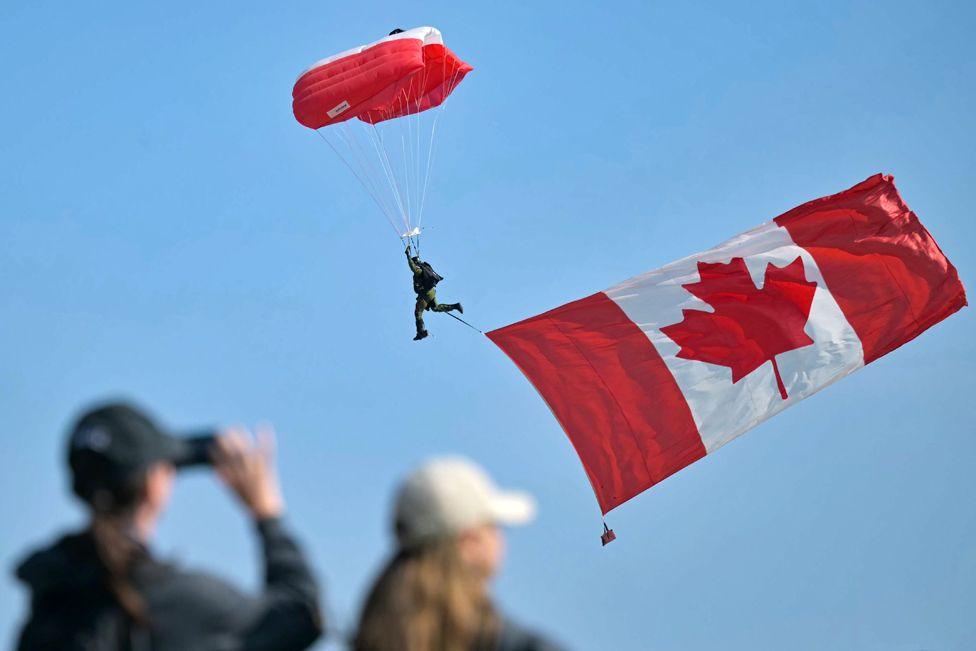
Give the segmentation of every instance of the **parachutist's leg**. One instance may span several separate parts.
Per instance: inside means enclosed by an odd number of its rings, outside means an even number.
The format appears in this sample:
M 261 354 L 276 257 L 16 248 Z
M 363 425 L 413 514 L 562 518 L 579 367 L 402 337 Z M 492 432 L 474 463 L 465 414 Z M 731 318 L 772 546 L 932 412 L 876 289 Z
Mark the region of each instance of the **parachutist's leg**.
M 418 296 L 415 307 L 415 315 L 416 333 L 415 340 L 421 339 L 427 336 L 427 333 L 423 319 L 423 313 L 427 308 L 427 301 L 422 297 Z
M 438 304 L 434 305 L 431 309 L 436 312 L 443 312 L 458 311 L 463 314 L 463 309 L 460 303 L 454 303 L 450 304 Z

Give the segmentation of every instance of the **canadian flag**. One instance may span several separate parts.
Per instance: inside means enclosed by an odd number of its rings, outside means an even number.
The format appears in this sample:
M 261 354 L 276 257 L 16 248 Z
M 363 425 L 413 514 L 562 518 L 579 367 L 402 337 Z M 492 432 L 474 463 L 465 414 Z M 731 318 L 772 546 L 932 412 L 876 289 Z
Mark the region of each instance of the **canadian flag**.
M 604 513 L 716 449 L 778 412 L 904 344 L 966 304 L 965 292 L 954 267 L 900 196 L 891 176 L 878 174 L 839 194 L 813 200 L 718 246 L 625 281 L 606 290 L 487 334 L 516 363 L 549 405 L 579 455 Z

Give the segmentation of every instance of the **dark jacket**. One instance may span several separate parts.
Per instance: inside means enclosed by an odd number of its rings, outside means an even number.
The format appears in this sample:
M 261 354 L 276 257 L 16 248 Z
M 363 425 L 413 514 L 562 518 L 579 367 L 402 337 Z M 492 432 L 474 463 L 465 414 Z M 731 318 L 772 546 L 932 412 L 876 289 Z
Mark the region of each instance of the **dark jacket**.
M 17 568 L 16 576 L 32 590 L 31 612 L 19 639 L 18 650 L 111 648 L 136 651 L 178 651 L 296 650 L 308 648 L 322 633 L 318 604 L 318 588 L 303 554 L 280 520 L 270 519 L 258 523 L 257 530 L 263 550 L 265 573 L 264 586 L 260 596 L 248 596 L 224 581 L 206 574 L 186 571 L 147 557 L 134 568 L 132 583 L 146 603 L 150 625 L 149 631 L 128 623 L 105 586 L 104 577 L 89 533 L 67 535 L 52 546 L 33 554 Z M 85 643 L 77 633 L 85 629 L 100 639 Z M 118 644 L 106 645 L 104 639 L 114 637 Z
M 520 626 L 511 620 L 503 617 L 498 639 L 497 651 L 563 651 L 563 648 Z

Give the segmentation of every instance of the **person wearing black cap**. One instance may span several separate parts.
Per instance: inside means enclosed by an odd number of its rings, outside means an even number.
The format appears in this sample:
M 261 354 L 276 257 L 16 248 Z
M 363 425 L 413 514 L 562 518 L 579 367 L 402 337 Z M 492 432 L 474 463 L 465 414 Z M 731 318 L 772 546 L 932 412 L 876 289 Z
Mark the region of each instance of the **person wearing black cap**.
M 270 458 L 272 434 L 268 430 L 255 443 L 245 430 L 231 430 L 218 436 L 179 438 L 167 433 L 137 408 L 117 402 L 84 413 L 70 433 L 68 455 L 73 491 L 89 508 L 92 520 L 84 531 L 62 537 L 56 544 L 31 554 L 16 570 L 17 577 L 32 590 L 31 613 L 19 636 L 18 650 L 61 649 L 156 651 L 213 651 L 247 649 L 306 649 L 322 634 L 317 586 L 304 555 L 282 524 L 283 502 Z M 263 550 L 266 580 L 261 595 L 253 597 L 210 575 L 182 570 L 154 558 L 148 546 L 159 518 L 167 503 L 177 467 L 213 463 L 214 469 L 254 519 Z

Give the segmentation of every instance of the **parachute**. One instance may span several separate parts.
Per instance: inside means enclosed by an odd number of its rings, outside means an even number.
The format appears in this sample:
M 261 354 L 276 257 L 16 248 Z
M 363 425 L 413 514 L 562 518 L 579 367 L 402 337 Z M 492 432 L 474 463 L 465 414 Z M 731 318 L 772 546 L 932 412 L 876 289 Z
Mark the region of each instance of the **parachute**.
M 418 250 L 433 158 L 437 126 L 445 101 L 472 68 L 444 46 L 441 32 L 432 27 L 419 27 L 405 31 L 397 30 L 378 41 L 342 52 L 317 62 L 300 75 L 293 88 L 293 112 L 299 123 L 317 132 L 353 173 L 387 219 L 399 239 Z

